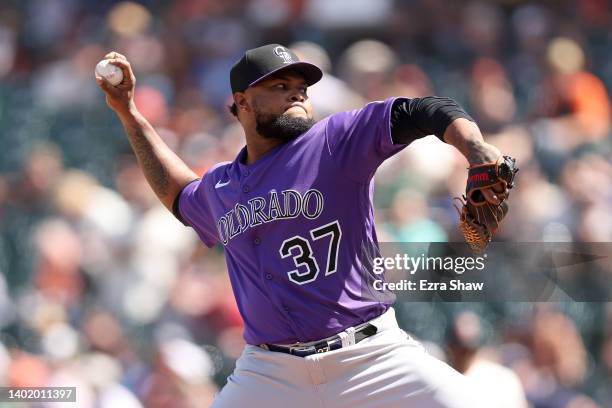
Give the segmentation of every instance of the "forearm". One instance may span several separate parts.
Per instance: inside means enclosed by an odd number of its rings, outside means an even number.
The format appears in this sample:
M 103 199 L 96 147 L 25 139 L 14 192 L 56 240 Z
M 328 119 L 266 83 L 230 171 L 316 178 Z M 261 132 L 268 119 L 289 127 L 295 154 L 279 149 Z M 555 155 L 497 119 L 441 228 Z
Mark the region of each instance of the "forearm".
M 149 184 L 162 203 L 171 211 L 174 200 L 184 186 L 198 177 L 164 142 L 149 122 L 139 113 L 139 112 L 134 107 L 122 113 L 118 112 L 118 116 L 122 123 L 131 146 L 137 158 L 139 164 Z
M 172 212 L 174 200 L 185 185 L 197 178 L 196 174 L 165 144 L 151 125 L 138 111 L 134 103 L 134 95 L 136 80 L 131 65 L 123 55 L 113 51 L 105 55 L 105 60 L 121 69 L 123 74 L 123 79 L 119 84 L 113 85 L 106 79 L 96 73 L 96 81 L 105 94 L 107 105 L 117 114 L 123 125 L 129 141 L 136 156 L 139 164 L 148 182 L 162 203 Z
M 443 140 L 447 143 L 452 145 L 459 150 L 471 165 L 481 164 L 495 162 L 501 154 L 499 150 L 494 146 L 485 142 L 481 133 L 477 125 L 472 121 L 462 118 L 458 118 L 449 124 L 444 133 Z

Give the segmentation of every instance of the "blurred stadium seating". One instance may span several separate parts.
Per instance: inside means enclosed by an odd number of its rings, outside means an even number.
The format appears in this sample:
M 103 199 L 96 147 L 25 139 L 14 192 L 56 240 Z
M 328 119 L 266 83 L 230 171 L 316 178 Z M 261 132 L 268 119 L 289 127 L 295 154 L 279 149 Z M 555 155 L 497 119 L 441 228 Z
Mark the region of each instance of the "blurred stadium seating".
M 488 141 L 516 157 L 521 168 L 519 186 L 510 199 L 511 211 L 497 239 L 511 241 L 612 242 L 612 166 L 610 92 L 612 85 L 612 3 L 605 0 L 518 1 L 368 0 L 143 0 L 138 2 L 103 0 L 1 0 L 0 15 L 0 386 L 77 385 L 80 407 L 126 407 L 205 406 L 230 373 L 243 345 L 241 324 L 228 281 L 221 249 L 205 250 L 191 230 L 183 227 L 158 203 L 137 166 L 118 121 L 107 107 L 92 75 L 95 64 L 107 52 L 114 49 L 129 57 L 138 78 L 137 105 L 171 147 L 201 174 L 213 163 L 233 159 L 243 143 L 241 129 L 226 109 L 230 101 L 229 70 L 245 49 L 270 41 L 291 45 L 304 58 L 318 63 L 328 75 L 309 91 L 319 117 L 394 95 L 415 97 L 433 94 L 454 97 L 474 116 Z M 431 347 L 431 352 L 453 363 L 465 352 L 485 354 L 516 373 L 531 408 L 612 407 L 612 306 L 607 303 L 431 303 L 397 304 L 402 326 Z M 464 189 L 466 161 L 452 148 L 428 136 L 384 164 L 377 174 L 377 224 L 381 241 L 458 241 L 456 213 L 450 200 Z

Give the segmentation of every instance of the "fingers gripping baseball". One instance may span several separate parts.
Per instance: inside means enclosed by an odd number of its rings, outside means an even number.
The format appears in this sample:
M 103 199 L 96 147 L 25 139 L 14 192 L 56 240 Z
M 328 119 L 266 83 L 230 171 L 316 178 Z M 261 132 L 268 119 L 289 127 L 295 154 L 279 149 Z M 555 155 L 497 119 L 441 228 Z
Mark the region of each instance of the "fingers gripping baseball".
M 127 59 L 124 55 L 119 53 L 115 51 L 112 51 L 104 56 L 104 59 L 120 59 L 127 60 Z
M 109 107 L 115 111 L 120 111 L 129 109 L 133 101 L 136 79 L 130 64 L 126 57 L 116 52 L 111 52 L 105 55 L 104 59 L 122 70 L 123 78 L 119 84 L 115 85 L 111 84 L 108 79 L 96 73 L 96 80 L 101 89 L 103 90 L 106 96 L 106 101 Z

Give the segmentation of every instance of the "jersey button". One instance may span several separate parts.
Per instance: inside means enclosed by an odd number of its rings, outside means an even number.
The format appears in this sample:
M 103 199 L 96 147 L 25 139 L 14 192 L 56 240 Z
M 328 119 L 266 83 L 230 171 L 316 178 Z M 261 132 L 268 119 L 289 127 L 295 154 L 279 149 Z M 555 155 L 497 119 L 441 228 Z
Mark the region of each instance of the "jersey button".
M 268 273 L 265 275 L 265 277 L 267 280 L 271 280 L 272 278 L 272 274 Z
M 243 173 L 243 174 L 245 177 L 250 175 L 250 172 L 247 170 L 246 169 Z
M 248 193 L 250 190 L 249 186 L 248 185 L 244 185 L 246 186 L 243 186 L 242 190 L 244 193 Z
M 261 243 L 261 239 L 259 237 L 255 237 L 253 240 L 253 242 L 255 245 L 259 245 Z

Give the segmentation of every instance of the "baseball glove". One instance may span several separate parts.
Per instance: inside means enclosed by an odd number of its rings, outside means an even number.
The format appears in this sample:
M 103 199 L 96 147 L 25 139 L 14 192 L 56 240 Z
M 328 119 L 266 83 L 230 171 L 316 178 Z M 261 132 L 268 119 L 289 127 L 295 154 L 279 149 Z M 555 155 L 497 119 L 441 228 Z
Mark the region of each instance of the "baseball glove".
M 460 228 L 468 244 L 476 254 L 482 253 L 487 246 L 500 223 L 507 213 L 508 209 L 507 200 L 510 190 L 514 185 L 514 177 L 518 170 L 514 158 L 507 156 L 502 156 L 494 163 L 471 166 L 468 171 L 466 193 L 462 198 L 456 197 L 462 206 L 455 205 L 460 217 Z M 498 202 L 492 202 L 486 199 L 483 193 L 484 189 L 491 189 L 498 198 Z

